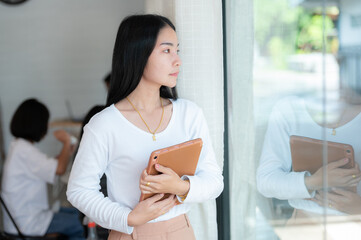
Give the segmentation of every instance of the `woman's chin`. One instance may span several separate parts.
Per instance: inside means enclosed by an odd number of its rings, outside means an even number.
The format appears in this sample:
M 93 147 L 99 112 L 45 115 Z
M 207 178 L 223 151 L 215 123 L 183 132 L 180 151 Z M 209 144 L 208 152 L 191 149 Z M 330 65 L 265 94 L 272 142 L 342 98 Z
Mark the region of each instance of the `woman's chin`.
M 177 84 L 177 79 L 175 79 L 173 84 L 172 84 L 171 88 L 175 87 Z
M 175 87 L 177 83 L 177 82 L 175 79 L 174 81 L 170 81 L 166 83 L 168 84 L 164 84 L 164 86 L 171 88 Z

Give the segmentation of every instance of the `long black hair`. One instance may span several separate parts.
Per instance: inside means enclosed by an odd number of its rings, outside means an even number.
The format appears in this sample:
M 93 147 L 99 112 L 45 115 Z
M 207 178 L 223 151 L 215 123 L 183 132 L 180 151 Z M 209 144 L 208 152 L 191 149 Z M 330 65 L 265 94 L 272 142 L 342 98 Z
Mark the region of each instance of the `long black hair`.
M 112 68 L 111 77 L 106 106 L 116 103 L 129 95 L 139 84 L 149 57 L 154 49 L 158 35 L 161 29 L 167 26 L 171 27 L 175 32 L 175 27 L 169 19 L 159 15 L 148 14 L 144 15 L 134 15 L 126 17 L 120 24 L 117 35 L 113 53 Z M 177 92 L 175 87 L 171 88 L 165 86 L 161 86 L 160 91 L 160 97 L 177 99 Z
M 48 108 L 43 104 L 35 99 L 29 99 L 22 102 L 15 112 L 13 116 L 11 121 L 10 126 L 11 133 L 14 137 L 21 138 L 28 140 L 32 142 L 38 142 L 46 135 L 48 128 L 48 122 L 50 115 Z

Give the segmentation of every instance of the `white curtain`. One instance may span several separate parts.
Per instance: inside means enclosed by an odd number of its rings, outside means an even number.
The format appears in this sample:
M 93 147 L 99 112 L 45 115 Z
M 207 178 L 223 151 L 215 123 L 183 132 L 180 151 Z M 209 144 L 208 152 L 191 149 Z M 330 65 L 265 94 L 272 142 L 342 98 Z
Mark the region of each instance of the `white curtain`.
M 146 11 L 149 13 L 157 13 L 168 17 L 174 21 L 177 29 L 177 33 L 180 44 L 180 55 L 183 63 L 177 86 L 181 98 L 185 98 L 193 101 L 201 107 L 206 117 L 219 165 L 223 168 L 223 138 L 224 126 L 223 77 L 222 14 L 222 8 L 221 1 L 216 0 L 146 0 Z M 189 213 L 190 220 L 194 228 L 197 240 L 210 240 L 217 239 L 216 205 L 214 200 L 208 202 L 195 205 Z
M 253 83 L 252 78 L 253 56 L 253 44 L 254 40 L 253 29 L 253 1 L 245 0 L 226 0 L 226 9 L 227 68 L 228 98 L 228 125 L 229 129 L 228 133 L 229 149 L 230 192 L 231 232 L 231 239 L 255 239 L 256 201 L 255 172 L 256 168 L 255 153 L 254 154 L 255 145 L 253 109 Z

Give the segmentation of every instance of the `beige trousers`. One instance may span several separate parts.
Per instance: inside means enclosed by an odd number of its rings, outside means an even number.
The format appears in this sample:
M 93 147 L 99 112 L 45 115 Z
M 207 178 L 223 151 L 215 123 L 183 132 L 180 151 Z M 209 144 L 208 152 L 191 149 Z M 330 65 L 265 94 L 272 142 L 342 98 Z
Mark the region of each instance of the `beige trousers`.
M 134 227 L 133 233 L 131 235 L 119 232 L 112 230 L 109 235 L 108 240 L 186 240 L 195 240 L 195 237 L 192 226 L 191 226 L 187 215 L 184 214 L 166 221 L 147 223 L 143 225 Z

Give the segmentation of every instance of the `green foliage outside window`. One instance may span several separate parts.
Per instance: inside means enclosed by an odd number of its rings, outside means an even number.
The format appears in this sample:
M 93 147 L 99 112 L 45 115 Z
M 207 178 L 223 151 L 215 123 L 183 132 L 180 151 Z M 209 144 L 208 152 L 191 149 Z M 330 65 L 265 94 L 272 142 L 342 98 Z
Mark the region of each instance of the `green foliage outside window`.
M 287 56 L 294 54 L 298 54 L 316 52 L 321 52 L 323 44 L 323 33 L 322 29 L 323 19 L 322 12 L 318 9 L 305 9 L 299 6 L 295 7 L 290 6 L 289 0 L 254 0 L 255 26 L 255 40 L 261 56 L 269 57 L 276 68 L 286 68 L 286 64 Z M 331 17 L 325 16 L 325 30 L 326 36 L 333 32 L 335 27 Z M 326 37 L 326 52 L 333 52 L 335 42 L 335 37 Z
M 298 36 L 296 44 L 297 44 L 296 48 L 298 53 L 308 53 L 312 52 L 317 51 L 321 52 L 323 44 L 322 40 L 323 34 L 322 28 L 323 28 L 323 15 L 312 15 L 309 13 L 304 13 L 299 16 L 298 27 Z M 326 16 L 324 21 L 325 27 L 325 32 L 326 36 L 333 31 L 334 25 L 330 17 Z M 332 38 L 326 38 L 326 51 L 329 52 L 331 51 L 331 44 Z

